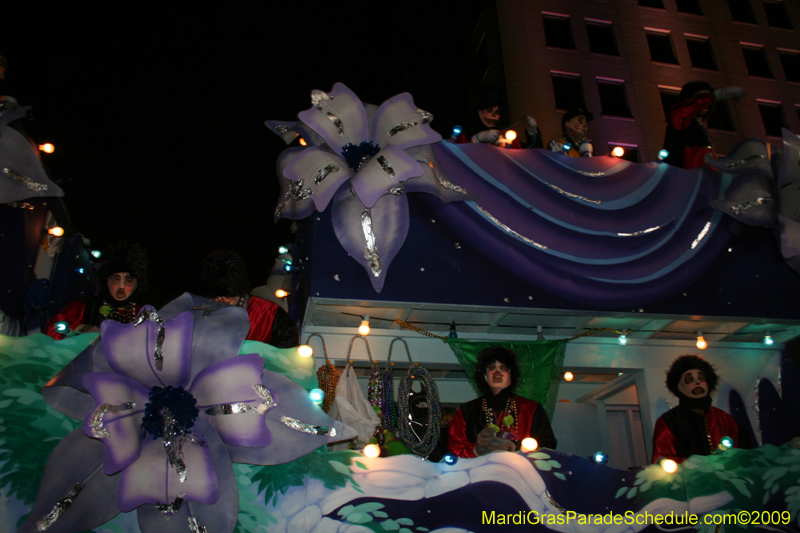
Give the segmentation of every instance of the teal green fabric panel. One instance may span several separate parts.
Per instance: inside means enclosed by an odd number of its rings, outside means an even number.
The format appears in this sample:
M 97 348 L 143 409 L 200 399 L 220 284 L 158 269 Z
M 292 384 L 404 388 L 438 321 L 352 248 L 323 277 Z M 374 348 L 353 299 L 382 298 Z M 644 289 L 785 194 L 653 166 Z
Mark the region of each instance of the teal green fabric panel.
M 549 418 L 552 421 L 561 375 L 567 340 L 534 341 L 492 342 L 478 342 L 448 338 L 447 342 L 464 369 L 470 382 L 477 394 L 479 392 L 473 379 L 473 375 L 479 352 L 486 347 L 497 346 L 510 349 L 518 355 L 521 371 L 521 375 L 516 391 L 518 395 L 540 402 L 545 408 Z

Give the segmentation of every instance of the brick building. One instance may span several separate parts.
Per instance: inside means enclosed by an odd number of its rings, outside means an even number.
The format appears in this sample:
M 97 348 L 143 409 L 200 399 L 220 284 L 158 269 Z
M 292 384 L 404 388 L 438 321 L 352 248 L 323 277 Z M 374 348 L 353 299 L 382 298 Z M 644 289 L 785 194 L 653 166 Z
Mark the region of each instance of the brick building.
M 506 82 L 511 122 L 528 113 L 537 118 L 546 141 L 558 135 L 564 110 L 577 104 L 584 105 L 596 116 L 590 127 L 596 154 L 608 154 L 609 145 L 622 145 L 629 149 L 627 157 L 645 162 L 655 159 L 662 146 L 665 126 L 665 108 L 675 102 L 681 86 L 691 80 L 704 80 L 718 88 L 734 85 L 746 88 L 749 94 L 741 101 L 721 104 L 708 124 L 718 154 L 725 154 L 744 138 L 758 138 L 778 143 L 781 126 L 800 133 L 800 0 L 483 0 L 472 27 L 476 53 L 475 86 L 490 82 Z

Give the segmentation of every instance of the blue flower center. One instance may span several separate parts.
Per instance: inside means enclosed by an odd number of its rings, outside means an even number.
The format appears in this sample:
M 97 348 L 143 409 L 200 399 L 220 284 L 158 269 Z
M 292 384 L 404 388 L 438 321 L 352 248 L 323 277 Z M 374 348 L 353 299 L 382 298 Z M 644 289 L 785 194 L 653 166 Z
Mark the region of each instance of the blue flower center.
M 167 431 L 177 431 L 179 435 L 183 435 L 194 426 L 195 420 L 199 414 L 196 404 L 196 399 L 182 387 L 161 387 L 155 386 L 150 390 L 149 401 L 145 406 L 145 410 L 142 422 L 142 426 L 146 433 L 152 435 L 154 439 L 164 437 L 165 426 L 171 428 Z
M 342 156 L 349 167 L 353 169 L 357 172 L 373 157 L 380 151 L 380 147 L 375 145 L 371 142 L 364 141 L 358 145 L 350 143 L 346 145 L 342 148 Z

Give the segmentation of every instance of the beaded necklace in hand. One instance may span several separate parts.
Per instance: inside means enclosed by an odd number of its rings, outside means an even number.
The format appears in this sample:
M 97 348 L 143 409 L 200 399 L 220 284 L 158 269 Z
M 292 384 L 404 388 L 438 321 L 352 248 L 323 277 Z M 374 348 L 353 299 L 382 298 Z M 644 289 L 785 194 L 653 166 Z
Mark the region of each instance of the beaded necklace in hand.
M 516 402 L 513 394 L 507 401 L 505 409 L 501 411 L 495 416 L 494 412 L 488 405 L 484 397 L 481 400 L 485 423 L 484 427 L 488 427 L 493 424 L 499 427 L 501 431 L 507 431 L 513 434 L 519 438 L 518 431 L 518 421 Z
M 317 372 L 318 381 L 320 389 L 322 389 L 324 393 L 322 408 L 324 412 L 328 413 L 335 399 L 335 394 L 339 379 L 339 373 L 335 366 L 329 361 L 320 367 Z

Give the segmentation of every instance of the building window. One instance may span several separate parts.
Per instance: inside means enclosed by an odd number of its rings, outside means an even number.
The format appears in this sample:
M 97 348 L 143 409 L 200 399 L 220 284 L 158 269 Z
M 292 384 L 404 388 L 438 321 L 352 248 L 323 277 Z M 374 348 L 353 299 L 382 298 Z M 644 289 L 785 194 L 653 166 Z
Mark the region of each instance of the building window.
M 601 54 L 619 56 L 614 30 L 611 22 L 586 19 L 586 24 L 590 47 L 590 52 Z
M 778 137 L 782 137 L 781 129 L 787 126 L 783 114 L 780 103 L 778 102 L 758 100 L 758 104 L 765 130 L 767 136 Z
M 670 109 L 672 106 L 680 101 L 679 92 L 680 94 L 680 88 L 676 87 L 659 86 L 659 89 L 664 116 L 666 121 L 669 121 L 670 113 Z
M 652 61 L 664 63 L 679 64 L 675 54 L 674 49 L 670 33 L 661 31 L 646 31 L 646 34 Z
M 775 78 L 769 65 L 763 46 L 744 43 L 740 43 L 742 46 L 742 50 L 748 71 L 748 75 L 766 78 Z
M 571 73 L 551 72 L 551 76 L 554 90 L 556 109 L 567 110 L 578 107 L 585 107 L 584 96 L 581 83 L 580 75 Z
M 661 9 L 665 9 L 664 5 L 662 0 L 638 0 L 638 4 L 641 6 Z
M 573 50 L 576 49 L 570 22 L 570 16 L 548 13 L 542 13 L 545 33 L 546 43 L 548 47 L 560 48 Z
M 625 117 L 632 117 L 623 80 L 617 80 L 602 78 L 597 78 L 598 90 L 601 102 L 602 114 L 607 115 Z
M 676 0 L 677 7 L 677 11 L 680 12 L 699 15 L 703 15 L 704 14 L 698 0 Z
M 716 102 L 707 118 L 707 122 L 709 129 L 713 129 L 725 131 L 735 131 L 727 100 L 720 100 Z
M 768 22 L 769 26 L 776 28 L 793 29 L 792 25 L 787 12 L 785 5 L 783 1 L 773 2 L 775 1 L 763 1 L 763 6 Z
M 625 143 L 620 143 L 608 142 L 608 153 L 610 154 L 615 147 L 622 147 L 625 151 L 623 155 L 620 158 L 631 162 L 638 163 L 640 162 L 639 152 L 638 149 L 638 145 Z
M 733 21 L 755 24 L 757 23 L 749 0 L 728 0 L 728 3 Z
M 692 64 L 692 67 L 711 70 L 718 70 L 718 69 L 708 37 L 687 35 L 687 45 Z
M 778 49 L 779 55 L 787 81 L 796 82 L 800 82 L 800 52 L 792 50 L 784 50 Z

